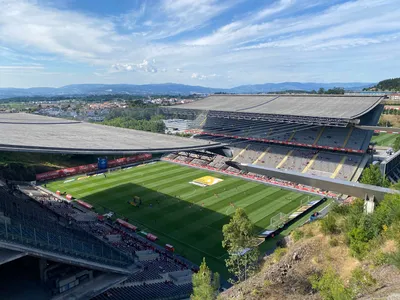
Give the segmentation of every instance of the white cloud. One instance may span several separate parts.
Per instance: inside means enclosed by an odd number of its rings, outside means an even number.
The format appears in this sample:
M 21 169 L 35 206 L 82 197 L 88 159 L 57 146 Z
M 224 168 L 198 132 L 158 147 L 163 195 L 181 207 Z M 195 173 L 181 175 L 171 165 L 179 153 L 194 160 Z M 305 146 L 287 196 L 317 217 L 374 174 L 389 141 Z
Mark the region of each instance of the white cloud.
M 191 78 L 192 79 L 204 80 L 214 78 L 216 77 L 220 77 L 220 75 L 214 74 L 216 73 L 207 75 L 196 73 L 192 73 Z
M 208 36 L 197 39 L 193 41 L 189 41 L 186 43 L 193 45 L 198 45 L 202 46 L 207 45 L 223 44 L 232 41 L 237 40 L 244 37 L 248 37 L 250 31 L 245 29 L 251 29 L 250 24 L 255 23 L 267 17 L 283 11 L 293 5 L 296 2 L 293 0 L 281 0 L 276 3 L 272 5 L 266 7 L 260 11 L 254 14 L 250 17 L 243 20 L 236 21 L 226 25 L 222 27 L 212 34 Z M 268 29 L 263 27 L 262 29 Z
M 156 73 L 157 69 L 154 65 L 155 61 L 153 58 L 152 62 L 147 61 L 145 58 L 142 62 L 134 64 L 130 63 L 117 63 L 112 65 L 110 70 L 111 72 L 132 71 L 141 71 L 151 73 Z
M 333 37 L 355 34 L 368 34 L 376 32 L 385 32 L 385 30 L 398 30 L 398 17 L 400 13 L 398 9 L 394 8 L 397 0 L 359 0 L 333 6 L 322 12 L 315 14 L 302 14 L 297 17 L 289 17 L 279 18 L 273 17 L 274 13 L 286 11 L 301 10 L 308 7 L 308 1 L 284 1 L 282 0 L 270 8 L 255 14 L 253 18 L 249 18 L 231 23 L 220 28 L 210 35 L 186 42 L 187 44 L 204 46 L 211 45 L 224 45 L 229 46 L 233 44 L 244 44 L 264 39 L 269 39 L 273 42 L 279 42 L 288 38 L 293 38 L 307 36 L 310 34 L 315 34 L 316 30 L 324 31 L 337 29 L 338 34 Z M 262 19 L 258 16 L 263 15 L 267 16 L 269 11 L 274 19 L 264 22 L 256 22 Z M 244 46 L 243 49 L 252 49 L 252 46 Z M 262 42 L 268 46 L 270 42 Z
M 176 35 L 182 32 L 189 31 L 199 27 L 203 27 L 205 25 L 212 19 L 231 7 L 236 5 L 239 1 L 237 0 L 226 0 L 222 1 L 212 0 L 161 0 L 161 14 L 167 17 L 167 21 L 161 25 L 163 28 L 158 34 L 160 38 L 170 36 Z
M 361 76 L 352 79 L 358 81 L 371 81 L 384 76 L 393 77 L 400 64 L 396 58 L 400 44 L 400 10 L 397 0 L 357 0 L 344 2 L 337 0 L 286 0 L 264 1 L 261 8 L 252 10 L 243 0 L 176 0 L 140 1 L 138 9 L 118 16 L 89 15 L 66 9 L 58 9 L 43 5 L 43 1 L 29 0 L 0 0 L 0 54 L 3 67 L 20 66 L 20 70 L 0 68 L 2 74 L 41 71 L 22 67 L 35 67 L 34 62 L 40 62 L 48 72 L 59 72 L 62 67 L 82 75 L 74 78 L 82 82 L 127 83 L 169 82 L 188 83 L 201 80 L 210 86 L 224 87 L 243 84 L 294 80 L 299 81 L 344 79 L 351 76 Z M 28 82 L 16 76 L 1 76 L 0 85 L 9 85 L 13 82 L 22 85 Z M 24 75 L 34 83 L 40 85 L 40 78 Z M 63 76 L 52 79 L 55 84 L 61 84 Z M 238 9 L 231 9 L 236 5 L 244 5 Z M 66 83 L 70 84 L 73 79 L 67 78 Z M 50 84 L 49 75 L 44 82 Z M 225 18 L 218 18 L 223 13 Z
M 350 47 L 364 46 L 370 44 L 377 44 L 389 41 L 399 37 L 398 31 L 400 31 L 400 21 L 398 21 L 397 14 L 391 15 L 388 13 L 387 15 L 377 16 L 366 19 L 351 21 L 319 31 L 319 32 L 309 34 L 303 33 L 274 41 L 236 48 L 236 50 L 245 50 L 269 48 L 282 47 L 296 47 L 299 49 L 312 50 L 330 47 L 340 49 Z M 372 37 L 363 37 L 365 32 L 369 35 L 380 34 Z M 396 31 L 396 33 L 388 35 L 382 33 L 387 32 Z
M 138 9 L 130 11 L 127 13 L 122 14 L 114 19 L 118 24 L 130 30 L 135 30 L 138 25 L 139 21 L 144 17 L 147 7 L 147 2 L 143 1 Z M 146 25 L 150 25 L 152 24 L 148 24 Z
M 89 61 L 95 63 L 103 57 L 111 54 L 119 49 L 124 37 L 120 36 L 115 33 L 113 23 L 103 19 L 102 20 L 69 11 L 62 11 L 51 8 L 40 7 L 32 2 L 28 2 L 20 0 L 2 0 L 0 3 L 0 42 L 22 47 L 28 51 L 31 47 L 44 53 L 49 53 L 62 55 L 71 59 L 83 61 Z

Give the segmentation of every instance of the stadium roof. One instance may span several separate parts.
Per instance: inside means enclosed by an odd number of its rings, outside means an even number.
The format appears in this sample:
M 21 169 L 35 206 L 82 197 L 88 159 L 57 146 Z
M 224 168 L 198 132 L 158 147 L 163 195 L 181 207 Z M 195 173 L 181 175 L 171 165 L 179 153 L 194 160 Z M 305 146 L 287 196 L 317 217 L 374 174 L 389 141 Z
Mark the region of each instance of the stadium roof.
M 382 96 L 355 96 L 333 95 L 273 95 L 269 94 L 265 95 L 244 95 L 225 94 L 221 95 L 212 95 L 203 99 L 187 104 L 179 105 L 173 107 L 181 109 L 212 111 L 249 113 L 311 117 L 326 118 L 349 119 L 355 119 L 367 113 L 380 103 Z
M 192 139 L 128 129 L 67 120 L 36 115 L 20 113 L 0 113 L 0 150 L 7 151 L 39 152 L 56 153 L 93 154 L 120 154 L 170 152 L 182 150 L 197 150 L 222 147 L 221 143 Z

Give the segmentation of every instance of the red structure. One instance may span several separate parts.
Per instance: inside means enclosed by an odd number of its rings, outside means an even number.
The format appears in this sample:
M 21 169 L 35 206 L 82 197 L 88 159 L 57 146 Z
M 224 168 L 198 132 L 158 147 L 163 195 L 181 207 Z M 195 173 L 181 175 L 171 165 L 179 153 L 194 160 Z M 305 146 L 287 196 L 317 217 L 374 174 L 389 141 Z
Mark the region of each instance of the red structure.
M 146 237 L 151 241 L 155 241 L 159 238 L 158 237 L 150 233 L 148 233 Z
M 174 252 L 174 247 L 172 245 L 168 244 L 166 244 L 165 247 L 166 250 L 172 252 Z
M 81 200 L 76 200 L 77 203 L 84 207 L 88 209 L 93 209 L 93 206 Z
M 98 166 L 96 162 L 95 164 L 90 164 L 76 167 L 57 170 L 39 174 L 36 174 L 36 181 L 44 181 L 49 180 L 66 177 L 96 171 Z M 109 161 L 108 164 L 109 167 L 115 167 L 137 162 L 142 161 L 148 160 L 152 158 L 152 154 L 144 153 L 146 154 L 141 154 L 129 157 L 121 158 Z
M 118 219 L 115 221 L 119 224 L 124 227 L 132 230 L 135 231 L 137 230 L 137 227 L 123 220 L 118 218 Z

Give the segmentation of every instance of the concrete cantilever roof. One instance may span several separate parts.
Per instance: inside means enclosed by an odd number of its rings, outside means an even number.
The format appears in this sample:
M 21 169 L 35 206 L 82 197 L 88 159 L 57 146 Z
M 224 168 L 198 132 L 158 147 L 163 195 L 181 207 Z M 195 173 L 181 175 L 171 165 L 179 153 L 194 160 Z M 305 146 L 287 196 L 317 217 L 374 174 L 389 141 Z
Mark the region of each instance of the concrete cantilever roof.
M 273 95 L 269 94 L 263 95 L 236 95 L 225 94 L 223 95 L 212 95 L 206 98 L 192 103 L 174 106 L 174 108 L 214 111 L 236 112 L 265 114 L 284 115 L 310 117 L 349 119 L 354 119 L 359 117 L 371 110 L 380 103 L 382 97 L 378 96 L 366 96 L 322 95 Z
M 67 120 L 29 114 L 17 113 L 13 114 L 7 113 L 0 113 L 0 150 L 7 151 L 39 152 L 56 153 L 91 154 L 118 154 L 170 152 L 181 150 L 196 150 L 222 147 L 220 143 L 178 137 L 141 131 Z

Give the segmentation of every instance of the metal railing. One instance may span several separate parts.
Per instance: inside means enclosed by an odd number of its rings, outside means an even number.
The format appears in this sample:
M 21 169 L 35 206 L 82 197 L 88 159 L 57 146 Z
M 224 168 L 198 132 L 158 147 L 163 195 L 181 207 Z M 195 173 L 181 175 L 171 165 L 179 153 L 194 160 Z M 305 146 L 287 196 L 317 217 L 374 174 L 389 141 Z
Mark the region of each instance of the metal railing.
M 0 240 L 20 244 L 39 249 L 76 257 L 77 258 L 85 259 L 89 261 L 98 262 L 114 266 L 125 267 L 131 263 L 127 259 L 127 258 L 110 247 L 101 243 L 93 243 L 76 240 L 70 236 L 58 234 L 44 229 L 25 225 L 21 223 L 17 224 L 4 220 L 3 222 L 0 222 Z

